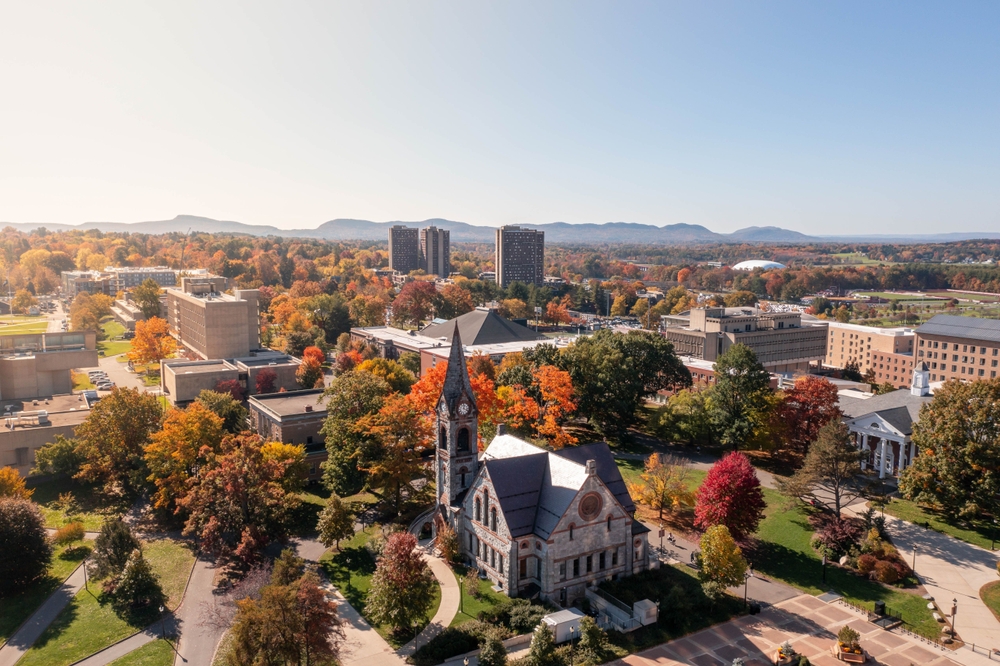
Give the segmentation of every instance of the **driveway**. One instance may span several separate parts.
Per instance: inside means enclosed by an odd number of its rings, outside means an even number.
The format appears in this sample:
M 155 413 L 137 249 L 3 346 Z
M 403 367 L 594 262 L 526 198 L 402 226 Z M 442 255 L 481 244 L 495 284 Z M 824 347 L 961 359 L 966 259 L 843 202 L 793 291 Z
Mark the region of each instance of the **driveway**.
M 99 357 L 99 368 L 107 373 L 108 376 L 116 386 L 124 388 L 137 388 L 146 392 L 147 388 L 137 374 L 128 372 L 126 362 L 119 362 L 118 357 Z

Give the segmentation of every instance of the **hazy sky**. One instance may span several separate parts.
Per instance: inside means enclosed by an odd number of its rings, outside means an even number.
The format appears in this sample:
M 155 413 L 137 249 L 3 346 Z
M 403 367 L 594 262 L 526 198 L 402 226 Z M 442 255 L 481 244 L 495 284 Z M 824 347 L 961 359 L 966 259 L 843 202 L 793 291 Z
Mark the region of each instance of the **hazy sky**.
M 313 227 L 329 219 L 416 220 L 439 216 L 479 224 L 630 221 L 657 224 L 698 223 L 717 231 L 772 224 L 813 234 L 1000 230 L 1000 3 L 992 2 L 555 2 L 413 1 L 401 2 L 74 2 L 5 2 L 0 17 L 0 220 L 22 222 L 136 221 L 166 219 L 181 213 L 284 227 Z

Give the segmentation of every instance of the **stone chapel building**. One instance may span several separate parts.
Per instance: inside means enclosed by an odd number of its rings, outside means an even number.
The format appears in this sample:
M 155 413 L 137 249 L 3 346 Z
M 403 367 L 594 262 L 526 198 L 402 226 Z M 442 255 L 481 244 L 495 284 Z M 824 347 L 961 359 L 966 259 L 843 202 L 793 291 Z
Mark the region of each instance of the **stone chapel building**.
M 480 457 L 478 450 L 478 412 L 468 374 L 460 336 L 456 326 L 442 392 L 437 405 L 437 434 L 435 469 L 438 497 L 435 524 L 439 528 L 445 521 L 456 531 L 465 560 L 485 574 L 497 588 L 510 596 L 540 597 L 565 606 L 584 596 L 587 588 L 603 581 L 640 572 L 649 567 L 648 529 L 634 518 L 635 507 L 606 441 L 549 452 L 504 432 L 503 426 Z

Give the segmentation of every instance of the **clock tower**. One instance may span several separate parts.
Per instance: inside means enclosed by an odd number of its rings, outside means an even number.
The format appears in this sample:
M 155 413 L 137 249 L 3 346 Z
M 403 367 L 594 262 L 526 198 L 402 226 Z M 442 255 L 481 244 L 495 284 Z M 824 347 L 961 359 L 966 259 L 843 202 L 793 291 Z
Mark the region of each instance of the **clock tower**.
M 450 508 L 460 504 L 458 500 L 471 484 L 478 470 L 478 411 L 469 377 L 459 330 L 456 323 L 443 388 L 436 407 L 436 487 L 439 507 Z

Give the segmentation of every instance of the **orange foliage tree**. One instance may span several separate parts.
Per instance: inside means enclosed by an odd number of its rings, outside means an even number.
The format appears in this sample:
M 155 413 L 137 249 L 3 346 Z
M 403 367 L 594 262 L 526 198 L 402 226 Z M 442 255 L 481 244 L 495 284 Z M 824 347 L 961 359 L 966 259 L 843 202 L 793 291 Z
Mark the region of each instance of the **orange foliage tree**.
M 560 426 L 564 419 L 576 409 L 576 404 L 573 398 L 573 390 L 572 381 L 568 373 L 551 365 L 542 365 L 533 372 L 542 400 L 539 409 L 540 422 L 537 427 L 538 433 L 546 438 L 557 448 L 576 443 L 577 439 L 569 434 Z
M 134 338 L 132 342 L 132 348 L 127 354 L 128 359 L 134 363 L 141 364 L 156 363 L 174 354 L 177 349 L 177 343 L 169 334 L 169 327 L 166 321 L 158 317 L 153 317 L 147 320 L 136 322 Z
M 194 402 L 186 409 L 171 409 L 164 420 L 162 429 L 152 435 L 151 441 L 145 448 L 144 458 L 150 471 L 148 478 L 156 487 L 153 497 L 154 506 L 170 513 L 177 513 L 177 501 L 185 496 L 196 463 L 204 464 L 207 457 L 218 452 L 224 435 L 222 419 L 198 402 Z

